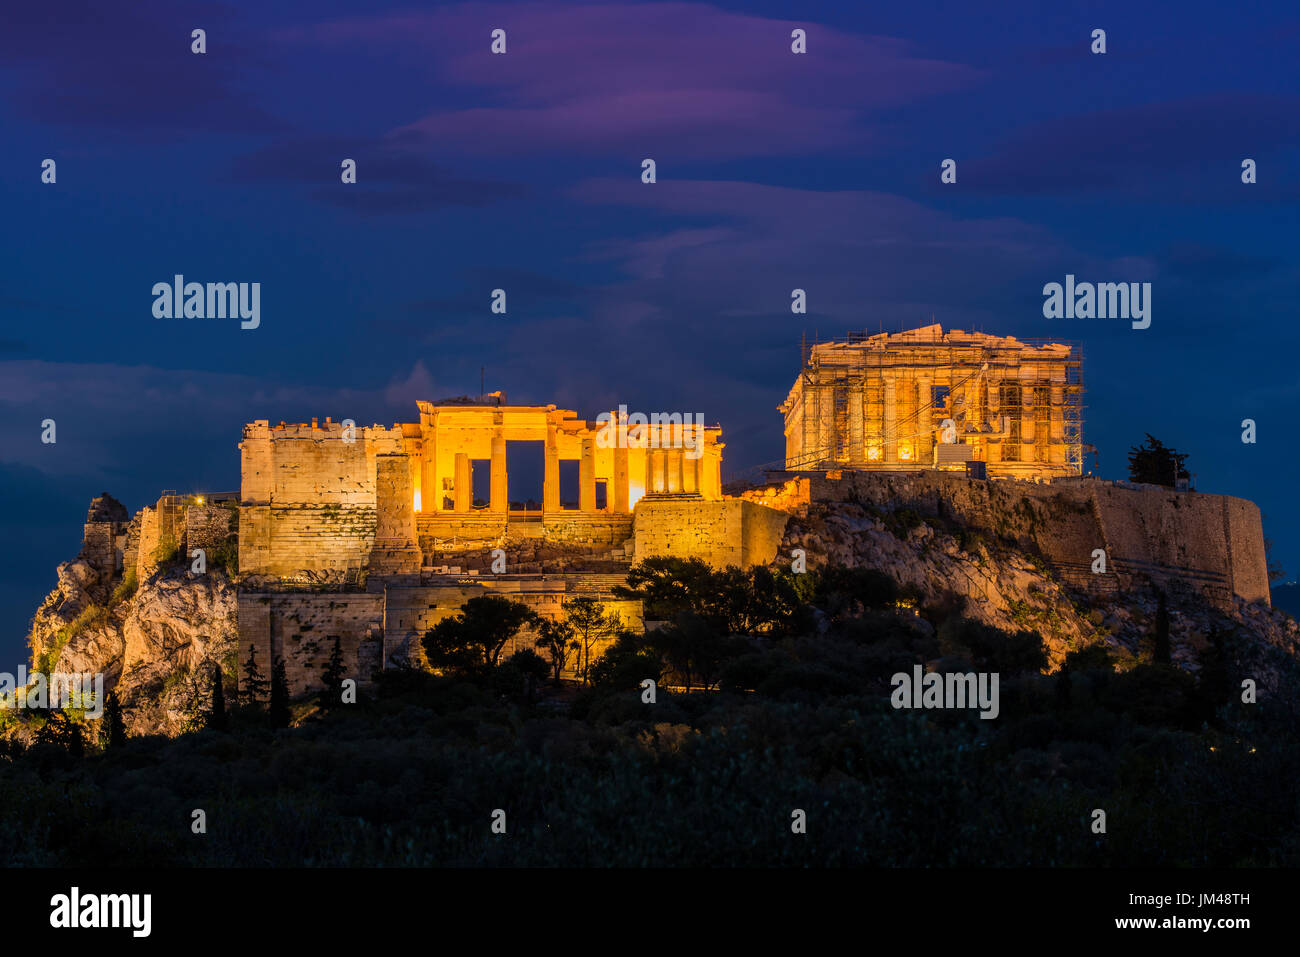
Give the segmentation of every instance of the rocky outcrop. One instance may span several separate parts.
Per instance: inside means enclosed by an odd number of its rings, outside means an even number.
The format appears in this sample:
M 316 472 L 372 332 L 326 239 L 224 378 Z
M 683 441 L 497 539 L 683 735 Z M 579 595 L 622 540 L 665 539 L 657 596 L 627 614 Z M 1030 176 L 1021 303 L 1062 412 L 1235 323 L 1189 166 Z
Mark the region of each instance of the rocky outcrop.
M 58 583 L 34 616 L 29 637 L 34 668 L 49 672 L 103 674 L 105 691 L 115 691 L 123 707 L 128 730 L 138 734 L 178 734 L 208 704 L 213 665 L 223 665 L 232 673 L 237 645 L 236 587 L 222 571 L 213 569 L 200 576 L 176 566 L 160 569 L 133 590 L 121 584 L 104 603 L 97 601 L 93 590 L 99 583 L 98 571 L 85 561 L 73 561 L 58 566 Z
M 798 547 L 806 550 L 809 569 L 827 563 L 880 569 L 917 595 L 920 604 L 943 607 L 1002 629 L 1037 631 L 1045 638 L 1053 671 L 1069 652 L 1102 641 L 1122 662 L 1148 659 L 1158 600 L 1155 586 L 1131 587 L 1101 594 L 1069 584 L 1039 553 L 989 534 L 910 511 L 884 512 L 869 504 L 834 502 L 810 505 L 791 518 L 782 545 L 783 555 Z M 1300 657 L 1300 628 L 1293 618 L 1263 602 L 1247 602 L 1238 597 L 1228 606 L 1209 601 L 1195 585 L 1164 581 L 1159 585 L 1167 594 L 1173 662 L 1194 671 L 1214 629 L 1244 637 L 1244 645 L 1263 658 L 1267 650 Z

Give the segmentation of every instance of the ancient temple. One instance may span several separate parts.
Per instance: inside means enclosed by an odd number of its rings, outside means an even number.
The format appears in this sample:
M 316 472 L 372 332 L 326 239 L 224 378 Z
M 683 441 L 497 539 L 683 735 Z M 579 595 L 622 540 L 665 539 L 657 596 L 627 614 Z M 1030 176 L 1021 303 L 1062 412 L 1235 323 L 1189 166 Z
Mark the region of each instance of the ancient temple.
M 802 369 L 780 410 L 785 419 L 786 469 L 793 471 L 840 469 L 913 471 L 920 469 L 969 470 L 976 474 L 1037 480 L 1082 474 L 1082 358 L 1077 345 L 942 329 L 936 324 L 903 332 L 855 335 L 805 348 Z

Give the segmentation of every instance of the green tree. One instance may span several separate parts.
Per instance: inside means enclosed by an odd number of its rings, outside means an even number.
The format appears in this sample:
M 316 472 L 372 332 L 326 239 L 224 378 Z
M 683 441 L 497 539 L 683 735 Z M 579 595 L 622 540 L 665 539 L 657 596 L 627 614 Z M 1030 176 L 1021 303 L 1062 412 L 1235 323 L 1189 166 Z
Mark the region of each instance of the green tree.
M 588 684 L 593 651 L 600 643 L 612 640 L 621 628 L 621 620 L 617 614 L 607 613 L 605 605 L 592 597 L 577 597 L 564 604 L 565 621 L 571 630 L 578 653 L 578 670 L 582 681 Z
M 701 613 L 713 599 L 714 573 L 708 565 L 699 559 L 684 559 L 673 557 L 652 557 L 631 568 L 627 577 L 627 586 L 615 586 L 614 593 L 617 597 L 642 601 L 645 619 L 658 621 L 671 621 L 684 612 Z
M 858 615 L 865 610 L 886 608 L 895 604 L 899 598 L 899 589 L 893 578 L 878 569 L 833 565 L 822 568 L 815 576 L 814 602 L 834 621 Z
M 623 631 L 599 659 L 592 665 L 589 674 L 593 686 L 610 690 L 627 690 L 640 688 L 642 681 L 649 679 L 661 685 L 666 666 L 658 652 L 646 644 L 645 636 L 629 631 Z
M 335 637 L 333 649 L 328 660 L 322 669 L 321 676 L 323 687 L 320 693 L 319 702 L 320 708 L 326 711 L 342 703 L 343 687 L 345 672 L 340 638 Z
M 552 670 L 551 664 L 533 649 L 526 648 L 517 651 L 505 662 L 522 677 L 525 698 L 530 705 L 535 699 L 537 687 L 548 678 Z
M 52 744 L 66 749 L 69 754 L 78 757 L 82 756 L 84 752 L 83 730 L 80 724 L 71 718 L 61 709 L 53 708 L 46 713 L 46 719 L 36 732 L 35 739 L 38 744 Z
M 643 645 L 668 666 L 672 676 L 676 676 L 688 692 L 697 685 L 707 689 L 716 684 L 727 661 L 748 650 L 747 639 L 718 632 L 712 623 L 698 616 L 687 614 L 678 617 L 676 621 L 646 633 Z
M 240 690 L 241 703 L 246 706 L 258 706 L 267 693 L 267 684 L 256 662 L 255 646 L 250 642 L 248 658 L 245 663 L 243 681 Z
M 571 625 L 564 619 L 539 618 L 535 625 L 537 635 L 535 646 L 542 649 L 548 656 L 553 673 L 553 683 L 558 686 L 570 651 L 574 649 L 576 643 Z
M 497 666 L 504 647 L 527 625 L 536 621 L 536 615 L 524 605 L 498 596 L 489 595 L 472 598 L 463 605 L 460 614 L 443 619 L 425 634 L 422 642 L 428 662 L 434 669 L 467 673 L 486 672 Z
M 1190 473 L 1184 468 L 1184 461 L 1188 456 L 1165 446 L 1147 432 L 1147 442 L 1139 447 L 1131 447 L 1128 458 L 1130 479 L 1136 483 L 1152 484 L 1172 488 L 1176 487 L 1178 479 L 1190 479 Z
M 285 662 L 282 657 L 277 656 L 274 661 L 271 674 L 269 711 L 268 716 L 272 728 L 287 728 L 290 722 L 289 693 Z

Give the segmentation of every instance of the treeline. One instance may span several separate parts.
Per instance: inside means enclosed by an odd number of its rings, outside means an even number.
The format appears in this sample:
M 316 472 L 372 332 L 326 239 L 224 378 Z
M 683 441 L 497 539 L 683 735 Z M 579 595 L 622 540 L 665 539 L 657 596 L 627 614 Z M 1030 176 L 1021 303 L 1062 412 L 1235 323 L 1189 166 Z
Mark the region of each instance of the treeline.
M 507 601 L 474 601 L 424 636 L 426 655 L 441 673 L 386 671 L 374 693 L 322 714 L 311 702 L 294 702 L 295 726 L 276 728 L 261 710 L 231 706 L 225 725 L 175 739 L 130 739 L 102 753 L 75 755 L 54 741 L 9 750 L 0 763 L 0 846 L 9 864 L 674 866 L 778 865 L 965 866 L 1294 866 L 1300 862 L 1300 708 L 1282 694 L 1242 701 L 1242 681 L 1270 673 L 1277 688 L 1298 688 L 1295 660 L 1248 645 L 1227 628 L 1210 636 L 1196 678 L 1160 659 L 1120 672 L 1100 646 L 1072 653 L 1062 671 L 1048 676 L 1041 635 L 993 629 L 964 617 L 958 601 L 923 602 L 877 571 L 837 568 L 796 576 L 766 569 L 713 571 L 697 563 L 661 559 L 634 568 L 624 594 L 642 598 L 652 627 L 643 635 L 626 631 L 595 601 L 572 606 L 562 622 L 545 625 Z M 995 721 L 962 710 L 896 711 L 889 703 L 890 678 L 920 663 L 938 671 L 998 671 L 1002 706 Z M 508 633 L 536 644 L 507 658 Z M 605 637 L 584 652 L 582 623 Z M 206 833 L 190 829 L 194 809 L 205 810 Z M 496 810 L 505 812 L 505 834 L 491 829 Z M 652 704 L 645 699 L 646 678 L 659 685 Z M 1106 831 L 1094 831 L 1097 810 L 1105 811 Z M 557 688 L 560 672 L 578 677 Z

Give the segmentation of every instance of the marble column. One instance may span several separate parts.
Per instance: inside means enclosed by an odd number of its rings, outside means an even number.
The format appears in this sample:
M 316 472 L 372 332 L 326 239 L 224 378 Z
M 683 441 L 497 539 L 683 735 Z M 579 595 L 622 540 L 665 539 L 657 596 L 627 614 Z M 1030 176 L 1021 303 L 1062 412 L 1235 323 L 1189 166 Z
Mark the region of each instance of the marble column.
M 546 430 L 544 472 L 543 509 L 544 513 L 558 513 L 561 509 L 558 442 L 557 430 L 554 423 L 548 421 Z
M 884 382 L 884 422 L 883 431 L 884 449 L 882 458 L 885 463 L 897 463 L 897 418 L 896 385 L 893 375 L 886 375 Z
M 581 455 L 579 473 L 579 510 L 585 513 L 596 512 L 595 458 L 596 444 L 595 434 L 584 434 L 581 440 Z
M 471 510 L 473 500 L 472 463 L 467 452 L 456 452 L 455 459 L 454 503 L 456 512 L 467 512 Z
M 490 485 L 490 510 L 494 513 L 508 513 L 508 481 L 506 443 L 503 433 L 499 430 L 493 436 L 491 442 Z

